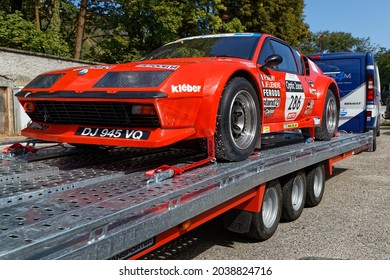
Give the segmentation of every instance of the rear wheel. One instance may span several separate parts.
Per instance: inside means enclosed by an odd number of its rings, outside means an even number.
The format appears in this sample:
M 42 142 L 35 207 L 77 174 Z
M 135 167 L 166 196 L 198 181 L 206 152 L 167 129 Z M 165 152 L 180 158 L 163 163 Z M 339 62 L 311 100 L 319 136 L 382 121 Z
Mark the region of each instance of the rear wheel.
M 320 164 L 310 169 L 306 176 L 307 182 L 306 201 L 305 205 L 309 207 L 314 207 L 318 205 L 321 201 L 324 193 L 325 185 L 325 168 L 323 164 Z
M 306 192 L 306 176 L 304 172 L 301 171 L 289 179 L 283 184 L 282 188 L 283 200 L 282 215 L 282 219 L 287 222 L 296 220 L 301 214 L 303 210 L 305 204 Z
M 339 116 L 339 109 L 337 104 L 337 100 L 334 94 L 331 90 L 328 90 L 325 101 L 322 119 L 321 126 L 315 129 L 315 138 L 319 140 L 330 140 L 334 135 L 338 128 Z
M 267 184 L 263 199 L 261 212 L 257 213 L 253 213 L 252 218 L 250 229 L 249 236 L 258 240 L 263 241 L 269 239 L 275 232 L 278 226 L 280 220 L 282 209 L 282 191 L 281 186 L 278 180 L 273 180 Z
M 339 120 L 339 108 L 337 104 L 337 100 L 333 92 L 328 89 L 324 105 L 322 118 L 321 122 L 321 126 L 315 128 L 315 140 L 330 140 L 334 135 L 337 132 Z M 307 138 L 311 137 L 310 133 L 310 129 L 306 128 L 301 129 L 303 137 Z
M 238 161 L 245 160 L 254 150 L 259 136 L 260 124 L 260 109 L 257 94 L 250 82 L 244 78 L 240 77 L 236 77 L 227 84 L 221 98 L 217 118 L 217 123 L 215 137 L 215 152 L 218 159 L 230 161 Z

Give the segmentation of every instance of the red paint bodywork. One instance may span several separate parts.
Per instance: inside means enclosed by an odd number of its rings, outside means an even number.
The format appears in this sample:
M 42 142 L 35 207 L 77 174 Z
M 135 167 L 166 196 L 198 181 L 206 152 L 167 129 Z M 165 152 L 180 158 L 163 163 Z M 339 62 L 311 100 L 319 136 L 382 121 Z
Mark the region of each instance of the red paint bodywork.
M 33 138 L 57 142 L 62 142 L 78 144 L 87 144 L 152 148 L 166 146 L 180 141 L 208 137 L 214 135 L 218 108 L 221 96 L 225 86 L 231 78 L 239 76 L 244 77 L 251 82 L 258 94 L 262 116 L 262 133 L 269 133 L 284 130 L 318 126 L 323 113 L 324 102 L 327 89 L 331 88 L 339 99 L 337 87 L 333 79 L 326 76 L 311 62 L 306 63 L 307 75 L 296 75 L 303 87 L 305 99 L 300 105 L 301 111 L 291 120 L 286 118 L 287 105 L 292 101 L 286 99 L 286 73 L 267 69 L 261 72 L 260 65 L 256 63 L 262 44 L 269 35 L 262 34 L 252 60 L 224 57 L 188 58 L 175 58 L 144 61 L 110 65 L 101 68 L 93 66 L 80 67 L 50 72 L 50 74 L 64 74 L 51 88 L 24 88 L 18 98 L 23 107 L 26 102 L 49 101 L 58 101 L 82 103 L 87 102 L 122 102 L 134 104 L 152 104 L 156 111 L 160 126 L 155 128 L 143 127 L 132 127 L 133 130 L 149 131 L 151 136 L 146 140 L 109 137 L 95 137 L 75 135 L 76 130 L 87 125 L 73 124 L 39 123 L 44 125 L 44 130 L 36 125 L 30 126 L 22 131 L 22 135 Z M 157 87 L 151 88 L 130 88 L 125 90 L 144 93 L 153 92 L 161 92 L 166 97 L 146 98 L 121 98 L 120 92 L 125 89 L 111 88 L 95 88 L 94 86 L 107 72 L 118 71 L 158 71 L 157 65 L 171 65 L 178 66 L 167 79 Z M 260 79 L 265 76 L 272 77 L 280 86 L 280 105 L 275 107 L 271 118 L 265 115 L 263 105 L 266 99 L 263 93 L 264 85 L 267 81 Z M 61 92 L 73 92 L 73 96 L 57 97 L 56 93 Z M 91 95 L 90 92 L 103 92 L 104 98 Z M 181 89 L 191 86 L 193 90 L 179 90 L 179 85 L 186 85 Z M 109 129 L 130 129 L 127 127 L 116 127 L 104 126 Z M 86 74 L 80 75 L 79 72 L 84 69 L 89 69 Z M 39 96 L 39 92 L 49 92 L 44 97 Z M 88 125 L 91 129 L 103 126 Z

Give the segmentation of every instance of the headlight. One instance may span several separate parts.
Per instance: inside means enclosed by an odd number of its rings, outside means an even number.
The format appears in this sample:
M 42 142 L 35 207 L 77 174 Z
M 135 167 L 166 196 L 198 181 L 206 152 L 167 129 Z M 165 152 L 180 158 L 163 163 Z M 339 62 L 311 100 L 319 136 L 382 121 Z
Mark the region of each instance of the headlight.
M 65 74 L 46 74 L 38 76 L 29 83 L 26 87 L 27 88 L 49 88 L 53 86 L 55 82 L 56 82 Z
M 158 87 L 173 71 L 123 71 L 121 72 L 110 72 L 104 75 L 94 86 L 94 88 L 139 88 Z

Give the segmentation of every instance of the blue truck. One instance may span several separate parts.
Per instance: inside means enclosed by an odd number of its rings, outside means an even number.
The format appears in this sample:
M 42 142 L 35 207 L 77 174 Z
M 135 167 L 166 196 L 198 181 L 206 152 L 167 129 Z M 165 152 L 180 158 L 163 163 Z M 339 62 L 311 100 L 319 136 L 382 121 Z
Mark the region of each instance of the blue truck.
M 327 75 L 334 78 L 338 85 L 340 93 L 340 110 L 339 131 L 345 131 L 349 133 L 359 133 L 372 131 L 373 137 L 372 151 L 376 151 L 376 137 L 380 135 L 380 98 L 380 81 L 379 72 L 372 53 L 370 52 L 340 52 L 336 53 L 325 53 L 308 55 L 321 69 Z

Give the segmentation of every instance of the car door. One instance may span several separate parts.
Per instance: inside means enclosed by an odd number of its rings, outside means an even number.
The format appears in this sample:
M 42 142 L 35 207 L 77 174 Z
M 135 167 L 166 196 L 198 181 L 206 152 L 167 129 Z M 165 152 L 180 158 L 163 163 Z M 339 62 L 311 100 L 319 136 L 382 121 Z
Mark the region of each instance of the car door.
M 308 103 L 305 92 L 309 91 L 308 81 L 303 74 L 303 69 L 302 62 L 297 60 L 291 47 L 284 43 L 274 38 L 268 38 L 264 42 L 259 55 L 258 64 L 264 64 L 264 60 L 271 54 L 279 54 L 284 60 L 277 66 L 268 68 L 264 71 L 260 71 L 260 77 L 262 89 L 264 117 L 264 123 L 299 121 L 305 113 Z

